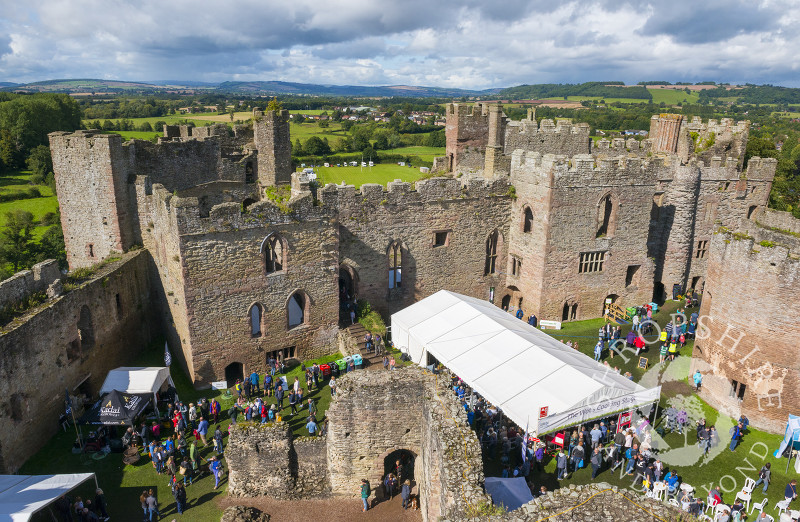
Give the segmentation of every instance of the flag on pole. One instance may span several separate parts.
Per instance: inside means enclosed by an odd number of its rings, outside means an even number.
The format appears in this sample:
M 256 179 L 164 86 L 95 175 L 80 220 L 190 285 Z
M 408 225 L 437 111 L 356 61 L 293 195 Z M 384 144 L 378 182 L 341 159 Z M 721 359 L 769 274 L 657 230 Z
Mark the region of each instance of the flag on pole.
M 165 342 L 165 348 L 164 361 L 166 366 L 170 366 L 171 364 L 171 355 L 168 348 L 168 344 L 169 343 Z
M 71 414 L 72 410 L 72 402 L 67 389 L 65 387 L 65 395 L 66 401 L 65 399 L 66 405 L 66 414 Z
M 528 432 L 528 428 L 529 418 L 527 422 L 526 420 L 526 426 L 525 431 L 522 442 L 522 459 L 523 465 L 527 460 L 527 452 Z

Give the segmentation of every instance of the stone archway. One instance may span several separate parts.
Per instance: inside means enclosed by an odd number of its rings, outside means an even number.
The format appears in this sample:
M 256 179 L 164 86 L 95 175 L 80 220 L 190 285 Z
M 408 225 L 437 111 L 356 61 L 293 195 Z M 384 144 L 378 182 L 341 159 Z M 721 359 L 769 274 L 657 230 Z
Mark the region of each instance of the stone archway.
M 405 448 L 392 448 L 387 450 L 374 460 L 373 470 L 382 470 L 380 477 L 376 474 L 375 479 L 378 481 L 373 483 L 377 491 L 385 494 L 383 487 L 377 487 L 383 484 L 383 481 L 389 473 L 395 473 L 396 460 L 400 460 L 403 466 L 403 476 L 398 478 L 398 483 L 401 484 L 403 480 L 407 479 L 411 481 L 412 487 L 416 485 L 415 480 L 415 469 L 420 461 L 418 452 Z

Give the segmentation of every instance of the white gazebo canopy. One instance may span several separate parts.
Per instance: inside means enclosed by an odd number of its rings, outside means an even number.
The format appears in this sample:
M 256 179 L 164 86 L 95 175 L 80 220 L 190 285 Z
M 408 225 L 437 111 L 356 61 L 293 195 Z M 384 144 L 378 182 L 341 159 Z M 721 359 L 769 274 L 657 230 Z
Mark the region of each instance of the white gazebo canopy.
M 88 480 L 95 479 L 95 473 L 44 475 L 0 475 L 0 521 L 24 522 L 30 520 L 33 514 L 51 504 L 61 496 Z
M 174 387 L 174 383 L 170 376 L 169 367 L 120 367 L 109 372 L 101 388 L 100 393 L 101 396 L 114 390 L 134 394 L 153 394 L 153 403 L 157 413 L 158 410 L 158 402 L 156 393 L 160 391 L 165 382 Z
M 169 371 L 169 367 L 120 367 L 109 372 L 100 390 L 101 395 L 114 390 L 135 394 L 142 394 L 155 393 L 160 390 L 163 383 L 167 382 L 174 386 Z
M 486 301 L 442 290 L 392 315 L 392 339 L 395 345 L 419 365 L 428 365 L 428 353 L 452 371 L 521 427 L 529 427 L 529 432 L 541 435 L 581 423 L 656 402 L 660 395 L 660 387 L 646 389 L 591 358 L 569 347 Z

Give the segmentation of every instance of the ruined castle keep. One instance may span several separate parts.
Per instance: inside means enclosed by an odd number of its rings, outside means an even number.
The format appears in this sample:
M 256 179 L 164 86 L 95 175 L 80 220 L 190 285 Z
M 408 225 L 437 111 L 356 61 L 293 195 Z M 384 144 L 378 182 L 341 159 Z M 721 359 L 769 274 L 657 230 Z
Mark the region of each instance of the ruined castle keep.
M 670 295 L 674 286 L 700 289 L 713 274 L 708 265 L 715 247 L 712 236 L 721 225 L 736 230 L 764 214 L 776 166 L 775 160 L 754 157 L 743 165 L 749 124 L 728 119 L 703 121 L 672 114 L 654 115 L 648 140 L 592 140 L 588 125 L 537 119 L 532 111 L 521 121 L 509 121 L 499 105 L 448 105 L 445 156 L 435 160 L 434 169 L 443 176 L 411 183 L 318 186 L 292 171 L 287 111 L 256 112 L 253 127 L 167 127 L 158 144 L 90 132 L 52 133 L 50 140 L 70 268 L 92 265 L 110 254 L 141 244 L 149 254 L 152 291 L 173 351 L 177 352 L 197 387 L 262 369 L 269 355 L 309 358 L 336 351 L 341 295 L 362 297 L 385 316 L 443 288 L 467 294 L 546 319 L 567 321 L 601 316 L 607 299 L 624 306 L 637 305 Z

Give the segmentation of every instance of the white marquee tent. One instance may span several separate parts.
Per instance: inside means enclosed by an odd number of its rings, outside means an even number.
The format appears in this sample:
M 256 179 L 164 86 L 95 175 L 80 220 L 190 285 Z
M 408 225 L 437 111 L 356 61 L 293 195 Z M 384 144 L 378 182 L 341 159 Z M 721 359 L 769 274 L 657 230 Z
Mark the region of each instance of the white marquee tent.
M 24 522 L 30 520 L 33 514 L 54 502 L 61 496 L 88 480 L 96 478 L 94 473 L 83 473 L 79 474 L 43 475 L 0 475 L 0 521 Z
M 100 390 L 100 396 L 115 390 L 133 394 L 153 394 L 154 405 L 156 408 L 158 403 L 156 393 L 160 391 L 165 383 L 174 387 L 174 383 L 170 376 L 169 367 L 120 367 L 109 372 Z
M 488 302 L 447 291 L 440 291 L 392 315 L 392 339 L 395 345 L 419 365 L 428 365 L 428 353 L 452 371 L 521 427 L 529 426 L 529 431 L 541 435 L 591 420 L 654 403 L 660 397 L 660 387 L 646 389 L 580 352 L 576 351 Z

